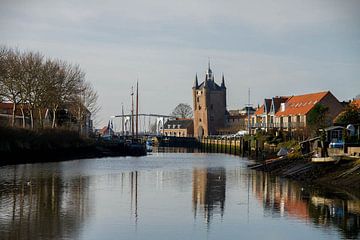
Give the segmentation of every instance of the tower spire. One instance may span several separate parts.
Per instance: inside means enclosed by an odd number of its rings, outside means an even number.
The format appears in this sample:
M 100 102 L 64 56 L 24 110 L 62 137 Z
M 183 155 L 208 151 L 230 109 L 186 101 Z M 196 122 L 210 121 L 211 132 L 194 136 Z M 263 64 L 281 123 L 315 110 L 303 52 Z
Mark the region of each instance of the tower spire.
M 196 74 L 194 84 L 193 88 L 194 86 L 194 88 L 198 88 L 199 84 L 198 86 L 198 77 L 196 72 Z
M 221 87 L 224 88 L 225 88 L 225 84 L 224 73 L 222 73 L 222 80 Z

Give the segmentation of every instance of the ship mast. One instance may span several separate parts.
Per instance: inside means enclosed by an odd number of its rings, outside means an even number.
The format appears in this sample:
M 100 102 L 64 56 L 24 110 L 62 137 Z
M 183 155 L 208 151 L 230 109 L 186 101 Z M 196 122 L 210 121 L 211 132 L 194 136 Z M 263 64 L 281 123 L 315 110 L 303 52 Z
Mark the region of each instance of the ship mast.
M 138 116 L 139 105 L 138 90 L 138 82 L 137 80 L 136 91 L 136 138 L 138 138 L 138 121 L 139 123 L 138 119 L 139 121 Z
M 134 136 L 134 98 L 133 94 L 134 96 L 133 86 L 131 89 L 131 99 L 132 103 L 131 110 L 131 123 L 132 139 Z

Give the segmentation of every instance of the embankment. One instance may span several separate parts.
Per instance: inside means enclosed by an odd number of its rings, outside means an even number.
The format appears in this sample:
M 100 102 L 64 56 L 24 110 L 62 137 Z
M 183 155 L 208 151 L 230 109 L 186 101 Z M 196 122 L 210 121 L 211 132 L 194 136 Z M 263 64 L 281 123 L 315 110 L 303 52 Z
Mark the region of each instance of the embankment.
M 140 155 L 124 143 L 116 142 L 111 142 L 97 141 L 94 139 L 84 138 L 75 132 L 67 130 L 51 129 L 46 129 L 39 131 L 34 131 L 25 129 L 7 128 L 0 128 L 0 165 L 42 162 L 47 162 L 69 160 L 85 158 L 90 158 L 112 156 Z
M 301 158 L 295 159 L 285 157 L 281 159 L 268 160 L 264 162 L 251 165 L 249 167 L 253 169 L 269 172 L 275 175 L 293 179 L 299 181 L 305 182 L 309 184 L 318 184 L 330 187 L 339 187 L 353 191 L 360 191 L 360 160 L 354 161 L 345 161 L 322 163 L 312 163 L 310 158 Z

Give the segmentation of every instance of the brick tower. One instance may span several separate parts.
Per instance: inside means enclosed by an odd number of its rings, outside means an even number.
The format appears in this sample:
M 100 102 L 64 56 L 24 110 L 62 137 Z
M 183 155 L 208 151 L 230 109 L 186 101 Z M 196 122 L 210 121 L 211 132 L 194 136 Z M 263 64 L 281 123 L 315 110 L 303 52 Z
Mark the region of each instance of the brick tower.
M 193 92 L 194 126 L 194 137 L 200 137 L 212 135 L 217 135 L 217 128 L 222 128 L 225 126 L 226 114 L 226 89 L 225 84 L 224 75 L 222 75 L 222 82 L 220 86 L 214 81 L 214 76 L 210 67 L 210 61 L 206 72 L 205 79 L 200 85 L 198 82 L 198 78 L 196 74 L 193 89 L 192 87 Z

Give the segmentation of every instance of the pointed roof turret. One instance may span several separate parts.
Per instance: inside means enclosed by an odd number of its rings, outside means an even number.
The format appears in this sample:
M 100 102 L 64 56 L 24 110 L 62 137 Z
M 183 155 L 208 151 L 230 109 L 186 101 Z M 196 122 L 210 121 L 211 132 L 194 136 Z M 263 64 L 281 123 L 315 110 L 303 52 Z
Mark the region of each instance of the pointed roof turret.
M 208 67 L 208 68 L 206 72 L 206 80 L 212 80 L 213 76 L 212 75 L 212 71 L 210 67 L 210 60 L 209 58 Z
M 194 84 L 195 85 L 192 87 L 197 88 L 199 87 L 198 81 L 197 72 L 196 74 Z
M 225 83 L 224 74 L 222 74 L 222 80 L 221 87 L 224 88 L 225 88 Z

